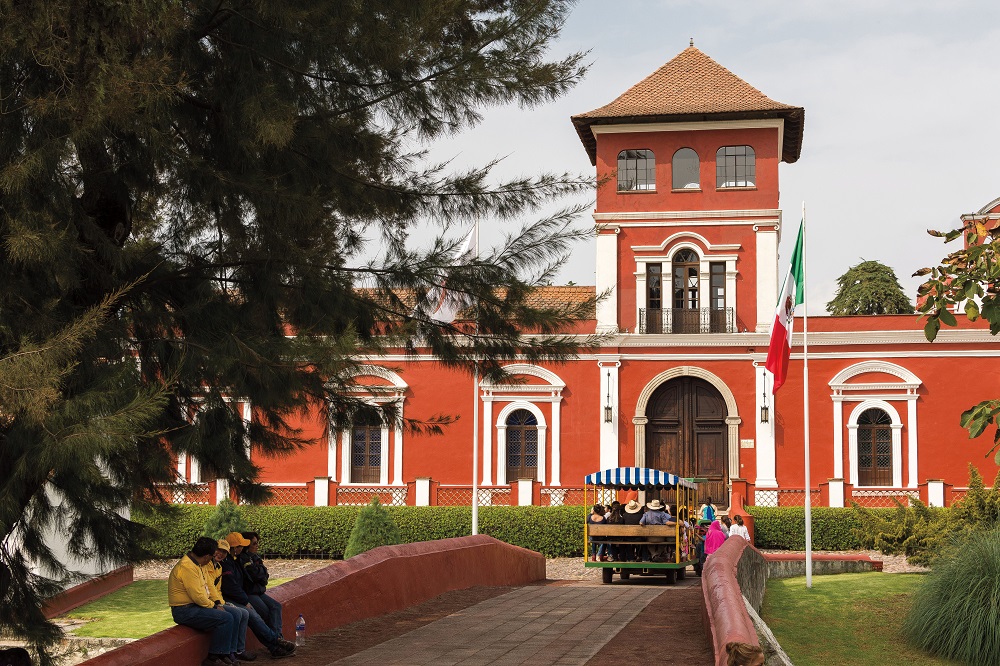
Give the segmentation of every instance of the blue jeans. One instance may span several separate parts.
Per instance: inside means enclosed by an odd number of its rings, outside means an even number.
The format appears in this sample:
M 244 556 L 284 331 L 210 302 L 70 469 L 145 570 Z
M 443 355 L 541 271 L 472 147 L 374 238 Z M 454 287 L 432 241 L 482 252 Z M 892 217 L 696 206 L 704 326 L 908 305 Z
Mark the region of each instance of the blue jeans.
M 248 625 L 250 629 L 259 640 L 263 644 L 271 651 L 278 646 L 277 642 L 280 637 L 268 626 L 257 612 L 251 606 L 246 608 L 249 614 Z
M 181 606 L 171 606 L 171 612 L 175 623 L 211 633 L 209 652 L 213 654 L 230 654 L 233 642 L 233 634 L 236 629 L 236 625 L 233 615 L 223 610 L 206 608 L 192 604 Z
M 234 617 L 234 636 L 229 653 L 243 653 L 246 648 L 246 635 L 249 618 L 249 612 L 246 608 L 228 603 L 226 603 L 222 608 Z
M 278 636 L 282 638 L 282 605 L 265 593 L 260 595 L 249 594 L 248 597 L 252 607 Z

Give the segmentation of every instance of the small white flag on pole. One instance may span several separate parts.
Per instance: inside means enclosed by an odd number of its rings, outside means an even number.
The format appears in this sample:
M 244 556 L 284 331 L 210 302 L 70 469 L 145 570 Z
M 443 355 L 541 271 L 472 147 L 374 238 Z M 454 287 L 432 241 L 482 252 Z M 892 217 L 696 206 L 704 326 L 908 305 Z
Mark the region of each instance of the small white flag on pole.
M 442 324 L 450 324 L 455 320 L 460 311 L 470 306 L 473 300 L 469 294 L 454 291 L 447 288 L 448 277 L 444 277 L 440 284 L 434 286 L 427 294 L 426 299 L 420 307 L 429 320 Z M 453 265 L 463 265 L 474 259 L 478 255 L 476 227 L 473 227 L 453 258 Z

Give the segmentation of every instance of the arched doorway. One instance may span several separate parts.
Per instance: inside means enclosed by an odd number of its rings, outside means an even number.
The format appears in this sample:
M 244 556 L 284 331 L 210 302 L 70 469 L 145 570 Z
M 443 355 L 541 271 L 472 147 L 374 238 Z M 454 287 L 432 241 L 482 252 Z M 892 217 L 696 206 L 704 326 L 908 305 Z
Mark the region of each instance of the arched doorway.
M 706 380 L 691 376 L 683 376 L 669 380 L 657 388 L 650 397 L 646 411 L 645 465 L 689 478 L 700 478 L 706 480 L 699 484 L 699 500 L 712 497 L 717 505 L 728 504 L 728 475 L 729 465 L 727 411 L 726 402 L 719 390 Z

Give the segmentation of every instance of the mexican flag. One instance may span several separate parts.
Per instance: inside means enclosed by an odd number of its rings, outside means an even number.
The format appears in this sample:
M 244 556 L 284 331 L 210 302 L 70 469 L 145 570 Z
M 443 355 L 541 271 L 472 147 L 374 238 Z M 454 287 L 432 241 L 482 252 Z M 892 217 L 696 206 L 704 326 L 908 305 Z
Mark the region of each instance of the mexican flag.
M 788 273 L 786 277 L 778 300 L 770 334 L 770 342 L 765 366 L 774 376 L 772 394 L 776 393 L 786 380 L 788 370 L 793 329 L 795 307 L 804 302 L 804 219 L 800 226 Z

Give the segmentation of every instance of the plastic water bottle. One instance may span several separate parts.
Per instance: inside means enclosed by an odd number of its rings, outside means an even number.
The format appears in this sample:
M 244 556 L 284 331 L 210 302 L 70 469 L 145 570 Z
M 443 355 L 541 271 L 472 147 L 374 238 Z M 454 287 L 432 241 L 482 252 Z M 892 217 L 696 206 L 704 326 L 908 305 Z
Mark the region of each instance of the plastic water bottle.
M 297 619 L 295 625 L 295 643 L 297 647 L 305 646 L 306 636 L 306 623 L 303 615 L 301 613 Z

